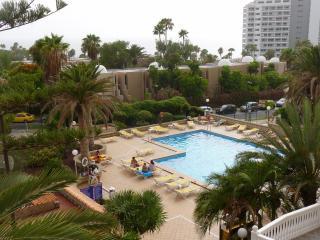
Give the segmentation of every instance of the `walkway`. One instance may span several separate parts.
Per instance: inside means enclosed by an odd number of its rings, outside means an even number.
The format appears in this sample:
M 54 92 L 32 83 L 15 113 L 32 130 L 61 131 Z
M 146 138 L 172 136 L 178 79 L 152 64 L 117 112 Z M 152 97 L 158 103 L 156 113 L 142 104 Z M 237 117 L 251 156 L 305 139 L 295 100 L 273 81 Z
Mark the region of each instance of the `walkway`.
M 319 240 L 320 238 L 320 229 L 317 229 L 313 231 L 309 233 L 307 233 L 306 235 L 293 239 L 296 240 Z

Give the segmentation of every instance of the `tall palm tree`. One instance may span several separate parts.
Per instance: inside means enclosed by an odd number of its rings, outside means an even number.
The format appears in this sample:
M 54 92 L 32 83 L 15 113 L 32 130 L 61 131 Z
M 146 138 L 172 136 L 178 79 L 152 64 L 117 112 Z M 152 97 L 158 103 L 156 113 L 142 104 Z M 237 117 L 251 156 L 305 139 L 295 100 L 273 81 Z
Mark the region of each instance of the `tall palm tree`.
M 67 60 L 67 51 L 69 44 L 62 42 L 63 36 L 59 36 L 51 33 L 51 36 L 45 36 L 44 38 L 37 40 L 33 46 L 29 50 L 32 56 L 34 61 L 40 65 L 43 69 L 45 73 L 45 80 L 48 82 L 56 79 L 63 65 Z
M 158 36 L 159 39 L 158 39 L 160 43 L 162 41 L 161 37 L 164 33 L 164 26 L 161 24 L 159 23 L 155 26 L 154 27 L 153 34 Z
M 218 50 L 218 53 L 220 57 L 221 60 L 222 56 L 222 55 L 224 51 L 222 47 L 221 46 Z
M 76 179 L 69 171 L 55 169 L 57 170 L 46 171 L 37 176 L 32 176 L 21 173 L 12 173 L 8 175 L 0 175 L 0 239 L 48 239 L 68 239 L 72 240 L 100 239 L 111 236 L 113 229 L 117 227 L 117 222 L 109 213 L 96 213 L 89 211 L 59 211 L 31 218 L 23 219 L 16 218 L 15 211 L 22 208 L 33 200 L 46 193 L 55 192 L 64 187 L 74 182 Z
M 153 232 L 159 229 L 164 222 L 165 222 L 166 214 L 162 205 L 160 196 L 156 192 L 152 191 L 145 191 L 141 193 L 136 193 L 132 191 L 128 190 L 128 191 L 121 192 L 115 195 L 115 197 L 107 201 L 105 205 L 106 211 L 111 214 L 115 216 L 123 227 L 126 232 L 134 232 L 140 235 L 146 232 Z
M 228 53 L 230 57 L 230 59 L 232 59 L 233 53 L 235 50 L 234 48 L 229 48 L 228 51 Z
M 172 19 L 168 18 L 163 18 L 159 23 L 162 27 L 163 25 L 163 29 L 165 38 L 165 43 L 167 46 L 168 42 L 167 38 L 168 30 L 172 30 L 174 25 L 174 22 L 173 24 Z
M 179 33 L 177 34 L 179 34 L 179 38 L 182 38 L 182 42 L 184 46 L 185 44 L 185 40 L 187 37 L 189 33 L 187 30 L 181 29 Z
M 92 60 L 96 60 L 99 52 L 101 40 L 100 37 L 93 34 L 90 34 L 83 38 L 82 43 L 81 49 L 83 53 L 88 55 L 88 57 Z
M 50 122 L 56 114 L 59 113 L 59 121 L 58 126 L 60 126 L 71 116 L 77 116 L 79 121 L 79 127 L 83 130 L 86 137 L 81 140 L 80 145 L 80 151 L 83 157 L 88 157 L 89 153 L 89 138 L 92 137 L 93 132 L 92 123 L 92 114 L 97 113 L 107 121 L 109 118 L 114 107 L 112 100 L 107 96 L 104 95 L 111 90 L 112 84 L 109 79 L 101 78 L 103 79 L 98 79 L 99 72 L 98 71 L 98 67 L 92 64 L 78 63 L 80 64 L 67 66 L 62 73 L 59 80 L 56 85 L 56 92 L 52 100 L 54 106 L 51 111 L 49 117 Z
M 319 101 L 320 97 L 320 45 L 316 46 L 306 47 L 299 48 L 296 52 L 296 57 L 294 63 L 293 69 L 294 73 L 294 80 L 290 83 L 289 92 L 289 97 L 298 102 L 301 102 L 302 98 L 306 96 L 315 103 Z

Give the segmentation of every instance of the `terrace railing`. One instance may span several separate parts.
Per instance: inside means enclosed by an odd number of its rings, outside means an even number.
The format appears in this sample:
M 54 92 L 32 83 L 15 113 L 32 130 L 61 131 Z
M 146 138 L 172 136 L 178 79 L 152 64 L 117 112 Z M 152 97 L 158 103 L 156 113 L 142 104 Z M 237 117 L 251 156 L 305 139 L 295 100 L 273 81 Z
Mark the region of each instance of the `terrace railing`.
M 320 227 L 320 204 L 319 203 L 291 212 L 282 216 L 266 225 L 260 229 L 254 225 L 251 235 L 251 240 L 290 240 L 299 237 L 303 236 L 308 233 Z

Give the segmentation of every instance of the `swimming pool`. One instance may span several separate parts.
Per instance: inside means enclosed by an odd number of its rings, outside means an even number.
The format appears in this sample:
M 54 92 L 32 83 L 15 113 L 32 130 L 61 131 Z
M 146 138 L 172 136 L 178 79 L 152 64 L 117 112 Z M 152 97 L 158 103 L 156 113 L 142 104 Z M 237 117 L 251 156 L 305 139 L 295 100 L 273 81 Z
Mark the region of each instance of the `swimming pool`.
M 159 159 L 157 161 L 159 164 L 191 177 L 198 181 L 205 182 L 207 176 L 214 172 L 221 173 L 225 170 L 226 166 L 231 166 L 234 164 L 235 156 L 239 153 L 245 151 L 255 151 L 262 150 L 254 145 L 254 144 L 218 134 L 203 130 L 199 130 L 190 132 L 162 137 L 153 139 L 154 141 L 171 146 L 187 153 Z

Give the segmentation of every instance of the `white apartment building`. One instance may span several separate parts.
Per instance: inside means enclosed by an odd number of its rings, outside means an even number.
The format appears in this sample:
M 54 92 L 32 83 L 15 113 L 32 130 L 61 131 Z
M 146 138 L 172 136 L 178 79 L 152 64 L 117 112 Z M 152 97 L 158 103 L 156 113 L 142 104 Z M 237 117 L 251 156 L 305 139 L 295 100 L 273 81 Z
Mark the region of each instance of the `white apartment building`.
M 320 44 L 320 0 L 254 0 L 254 1 L 246 5 L 243 10 L 243 49 L 247 44 L 252 44 L 256 45 L 258 50 L 256 53 L 257 56 L 262 55 L 269 49 L 275 50 L 276 56 L 280 55 L 282 49 L 290 47 L 294 47 L 297 41 L 309 40 L 314 44 Z

